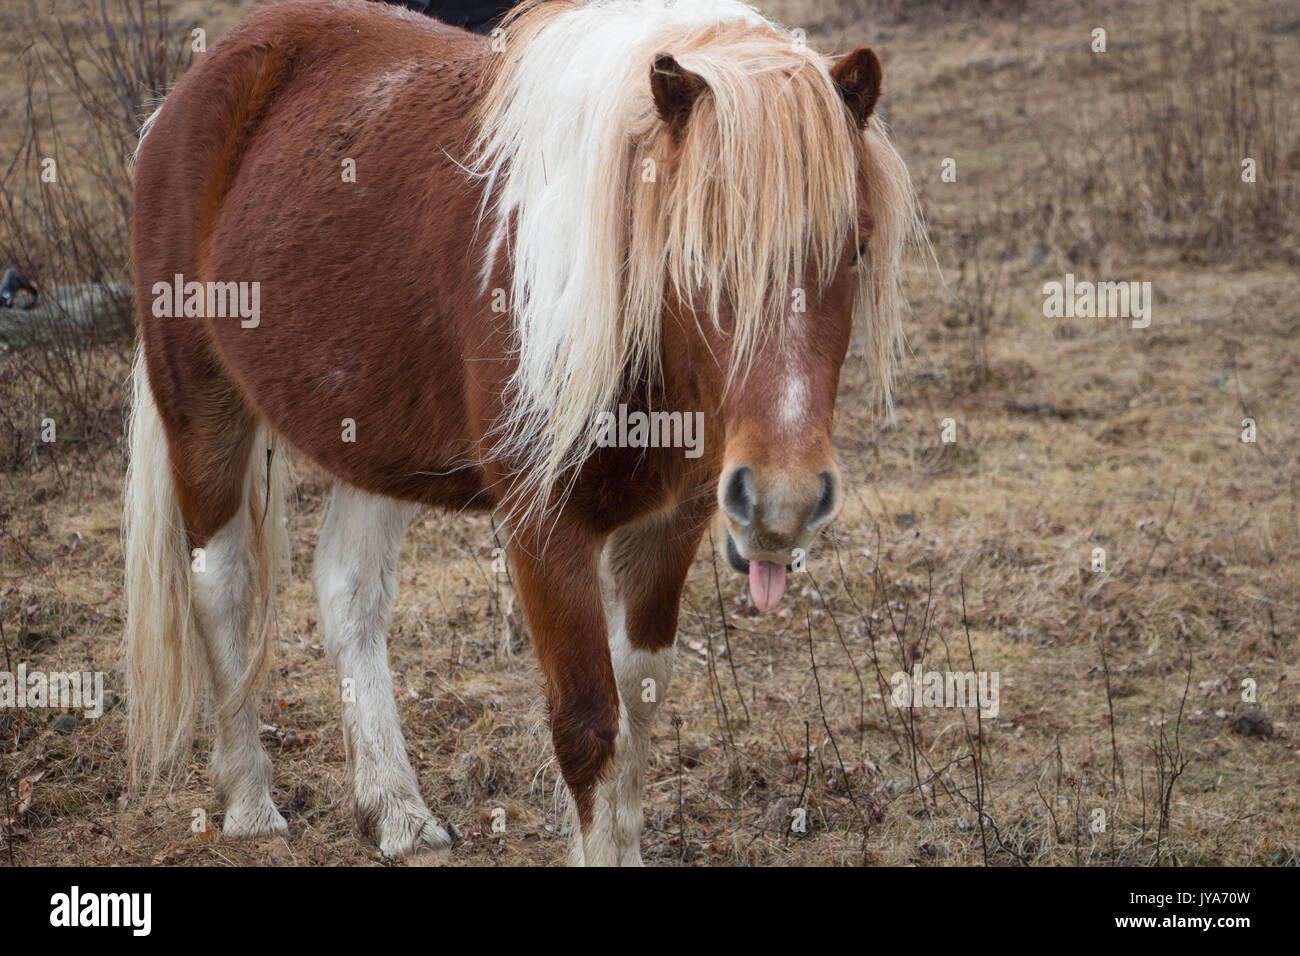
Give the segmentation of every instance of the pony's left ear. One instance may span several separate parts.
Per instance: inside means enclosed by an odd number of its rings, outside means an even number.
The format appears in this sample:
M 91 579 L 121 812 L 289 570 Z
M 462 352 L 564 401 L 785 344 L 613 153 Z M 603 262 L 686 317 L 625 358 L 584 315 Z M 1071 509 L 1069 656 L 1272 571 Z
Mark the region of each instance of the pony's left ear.
M 708 86 L 698 74 L 685 69 L 669 54 L 659 54 L 655 59 L 650 70 L 650 86 L 657 110 L 661 118 L 669 127 L 674 137 L 679 139 L 684 132 L 692 107 L 699 96 Z
M 883 73 L 880 62 L 872 50 L 866 47 L 859 47 L 832 66 L 830 73 L 858 127 L 864 127 L 872 113 L 880 94 Z

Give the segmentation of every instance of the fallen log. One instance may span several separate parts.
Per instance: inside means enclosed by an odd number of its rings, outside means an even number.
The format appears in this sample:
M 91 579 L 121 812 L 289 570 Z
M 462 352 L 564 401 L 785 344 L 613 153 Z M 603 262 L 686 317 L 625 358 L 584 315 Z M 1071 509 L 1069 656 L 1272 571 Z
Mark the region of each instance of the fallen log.
M 65 344 L 77 346 L 88 345 L 122 333 L 130 328 L 131 290 L 125 283 L 90 283 L 78 285 L 62 286 L 42 291 L 35 304 L 27 308 L 0 308 L 0 349 L 19 350 Z

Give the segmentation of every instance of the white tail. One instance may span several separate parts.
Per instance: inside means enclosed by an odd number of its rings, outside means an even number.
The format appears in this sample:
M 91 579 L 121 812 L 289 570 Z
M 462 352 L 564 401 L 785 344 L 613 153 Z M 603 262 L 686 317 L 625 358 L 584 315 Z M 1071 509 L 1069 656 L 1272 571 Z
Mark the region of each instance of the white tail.
M 195 719 L 206 691 L 210 690 L 211 649 L 202 632 L 193 599 L 192 555 L 175 491 L 166 433 L 150 386 L 141 348 L 133 366 L 123 533 L 126 610 L 125 655 L 128 714 L 129 758 L 133 783 L 142 771 L 152 777 L 179 758 L 192 742 Z M 218 715 L 223 722 L 240 709 L 265 665 L 279 558 L 288 552 L 283 510 L 286 471 L 284 453 L 274 454 L 275 441 L 267 430 L 259 428 L 244 483 L 251 531 L 247 539 L 256 565 L 253 606 L 256 611 L 253 631 L 258 639 L 244 679 L 218 703 Z

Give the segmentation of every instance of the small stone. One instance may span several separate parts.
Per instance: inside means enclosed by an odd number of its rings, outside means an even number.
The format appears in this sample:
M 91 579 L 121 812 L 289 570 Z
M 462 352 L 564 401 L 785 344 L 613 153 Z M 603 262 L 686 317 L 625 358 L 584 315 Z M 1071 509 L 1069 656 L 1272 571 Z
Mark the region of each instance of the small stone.
M 78 727 L 78 722 L 76 716 L 69 714 L 63 714 L 56 718 L 51 726 L 53 730 L 60 733 L 68 733 L 75 732 Z
M 1273 725 L 1262 709 L 1256 706 L 1252 706 L 1232 720 L 1230 727 L 1233 732 L 1244 736 L 1269 738 L 1273 736 L 1274 730 Z

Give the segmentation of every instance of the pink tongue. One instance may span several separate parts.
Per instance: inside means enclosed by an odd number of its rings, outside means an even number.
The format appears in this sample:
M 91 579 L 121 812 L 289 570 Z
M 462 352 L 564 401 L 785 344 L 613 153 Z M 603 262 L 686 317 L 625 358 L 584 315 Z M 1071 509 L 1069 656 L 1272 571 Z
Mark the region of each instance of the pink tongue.
M 786 569 L 784 565 L 774 563 L 751 560 L 749 564 L 749 581 L 751 597 L 756 607 L 763 612 L 769 612 L 779 606 L 786 587 Z

